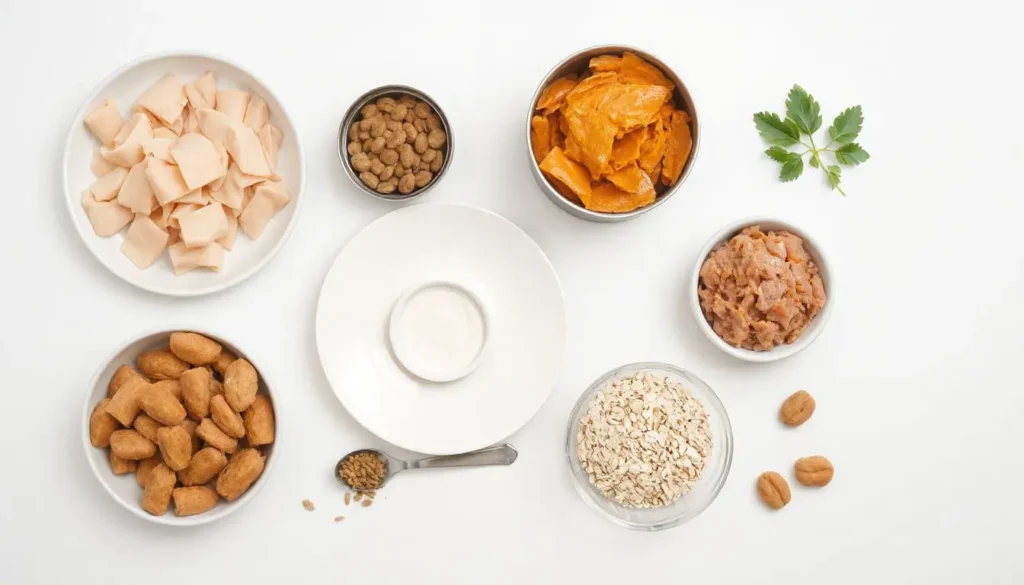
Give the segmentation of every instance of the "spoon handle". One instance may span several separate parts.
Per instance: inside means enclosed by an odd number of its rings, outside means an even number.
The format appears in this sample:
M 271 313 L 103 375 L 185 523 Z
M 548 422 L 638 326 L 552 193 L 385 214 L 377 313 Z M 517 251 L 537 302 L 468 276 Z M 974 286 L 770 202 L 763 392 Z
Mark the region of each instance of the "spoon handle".
M 463 454 L 431 457 L 409 462 L 408 469 L 422 468 L 455 467 L 501 465 L 511 465 L 516 459 L 518 454 L 515 448 L 509 444 L 504 444 L 499 446 L 491 447 Z

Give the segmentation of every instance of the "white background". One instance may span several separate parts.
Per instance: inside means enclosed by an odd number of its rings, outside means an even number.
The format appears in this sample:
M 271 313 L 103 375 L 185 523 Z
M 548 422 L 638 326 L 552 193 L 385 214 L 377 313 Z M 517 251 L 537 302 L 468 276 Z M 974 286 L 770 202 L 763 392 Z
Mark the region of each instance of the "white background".
M 0 288 L 0 446 L 0 582 L 292 583 L 441 581 L 453 583 L 621 583 L 641 579 L 674 583 L 1019 583 L 1024 579 L 1023 394 L 1019 376 L 1024 278 L 1021 119 L 1020 14 L 988 2 L 903 3 L 626 1 L 602 10 L 596 2 L 472 3 L 463 8 L 438 2 L 69 2 L 61 4 L 0 1 L 2 280 Z M 538 416 L 511 439 L 522 455 L 512 468 L 407 474 L 388 486 L 377 504 L 336 525 L 331 518 L 344 510 L 330 470 L 340 454 L 377 443 L 335 401 L 315 357 L 313 318 L 319 286 L 335 254 L 358 229 L 394 207 L 366 196 L 349 184 L 336 157 L 336 126 L 351 100 L 370 87 L 395 82 L 421 87 L 443 104 L 455 128 L 458 150 L 447 178 L 428 199 L 473 204 L 497 211 L 523 227 L 549 254 L 564 283 L 570 338 L 560 382 Z M 279 256 L 254 278 L 221 295 L 175 301 L 137 291 L 106 272 L 84 249 L 67 216 L 59 181 L 61 148 L 74 112 L 100 78 L 139 55 L 172 48 L 224 54 L 265 80 L 289 107 L 307 150 L 308 181 L 299 226 Z M 84 387 L 106 354 L 138 331 L 183 320 L 224 332 L 267 358 L 261 365 L 278 383 L 289 436 L 282 436 L 276 473 L 249 508 L 199 531 L 152 526 L 126 513 L 101 490 L 84 461 L 79 435 Z M 530 177 L 524 133 L 527 102 L 544 73 L 563 56 L 588 45 L 617 42 L 641 46 L 677 67 L 698 103 L 703 138 L 695 170 L 676 198 L 655 212 L 622 225 L 593 225 L 568 216 L 546 200 Z M 607 369 L 634 360 L 665 360 L 693 370 L 719 392 L 731 415 L 737 441 L 732 474 L 717 501 L 695 521 L 667 532 L 643 535 L 614 527 L 583 505 L 568 482 L 562 444 L 568 411 L 583 388 Z M 723 356 L 696 330 L 683 289 L 701 243 L 724 223 L 754 213 L 774 214 L 807 226 L 833 257 L 838 305 L 824 334 L 803 354 L 774 365 L 748 365 Z M 844 177 L 848 198 L 829 191 L 819 170 L 784 186 L 750 120 L 755 110 L 782 110 L 785 92 L 798 81 L 820 99 L 827 124 L 845 106 L 862 103 L 867 118 L 861 142 L 873 158 Z M 796 489 L 787 509 L 771 513 L 755 497 L 754 478 L 768 468 L 789 473 L 794 458 L 825 453 L 836 464 L 836 479 L 825 490 Z M 820 406 L 811 422 L 795 431 L 782 429 L 775 419 L 780 400 L 799 387 L 813 392 Z M 317 503 L 315 514 L 302 509 L 304 497 Z

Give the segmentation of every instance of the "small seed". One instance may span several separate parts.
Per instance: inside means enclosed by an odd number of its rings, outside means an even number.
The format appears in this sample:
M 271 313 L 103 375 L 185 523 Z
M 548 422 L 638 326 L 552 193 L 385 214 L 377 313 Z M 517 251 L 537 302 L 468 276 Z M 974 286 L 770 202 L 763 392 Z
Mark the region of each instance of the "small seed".
M 363 508 L 364 507 L 368 507 L 372 505 L 374 501 L 375 500 L 367 498 L 362 503 Z
M 361 501 L 364 495 L 362 491 L 357 491 L 353 499 L 357 502 Z
M 302 502 L 303 507 L 308 511 L 313 511 L 315 510 L 315 506 L 313 502 L 305 498 Z
M 340 522 L 344 520 L 345 520 L 345 516 L 341 515 L 334 517 L 334 522 Z
M 351 492 L 346 492 L 344 498 L 345 505 L 350 505 L 352 496 Z

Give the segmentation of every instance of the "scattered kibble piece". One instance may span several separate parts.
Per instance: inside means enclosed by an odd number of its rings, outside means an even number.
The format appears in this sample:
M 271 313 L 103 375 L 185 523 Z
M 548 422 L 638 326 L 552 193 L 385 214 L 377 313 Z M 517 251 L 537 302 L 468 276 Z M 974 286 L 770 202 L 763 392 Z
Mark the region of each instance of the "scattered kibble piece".
M 807 421 L 814 413 L 816 405 L 814 398 L 806 391 L 800 390 L 789 397 L 785 400 L 780 409 L 779 417 L 781 422 L 786 425 L 791 427 L 795 427 L 800 425 Z
M 780 509 L 789 503 L 791 499 L 791 492 L 788 483 L 781 475 L 773 471 L 761 473 L 758 479 L 757 488 L 760 497 L 765 504 L 774 509 Z
M 834 468 L 831 462 L 825 456 L 817 455 L 798 459 L 795 463 L 794 467 L 796 478 L 798 482 L 805 486 L 812 487 L 823 487 L 830 483 L 834 475 Z

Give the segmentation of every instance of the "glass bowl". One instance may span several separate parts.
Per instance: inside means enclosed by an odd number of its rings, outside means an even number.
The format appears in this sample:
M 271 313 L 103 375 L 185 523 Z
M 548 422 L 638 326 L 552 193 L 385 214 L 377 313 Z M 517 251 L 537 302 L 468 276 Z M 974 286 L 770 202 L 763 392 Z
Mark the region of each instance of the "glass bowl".
M 646 362 L 625 365 L 607 373 L 594 382 L 579 398 L 570 416 L 566 436 L 566 455 L 576 490 L 585 502 L 610 521 L 630 529 L 645 531 L 654 531 L 675 527 L 696 517 L 714 501 L 728 477 L 733 455 L 733 437 L 729 419 L 724 406 L 710 387 L 697 376 L 683 369 L 664 363 Z M 577 454 L 577 437 L 581 412 L 588 407 L 600 389 L 616 378 L 631 376 L 638 372 L 648 372 L 682 384 L 690 390 L 693 396 L 700 400 L 709 416 L 712 435 L 712 451 L 700 478 L 691 489 L 666 507 L 642 509 L 624 506 L 602 495 L 591 482 L 588 473 L 581 467 Z

